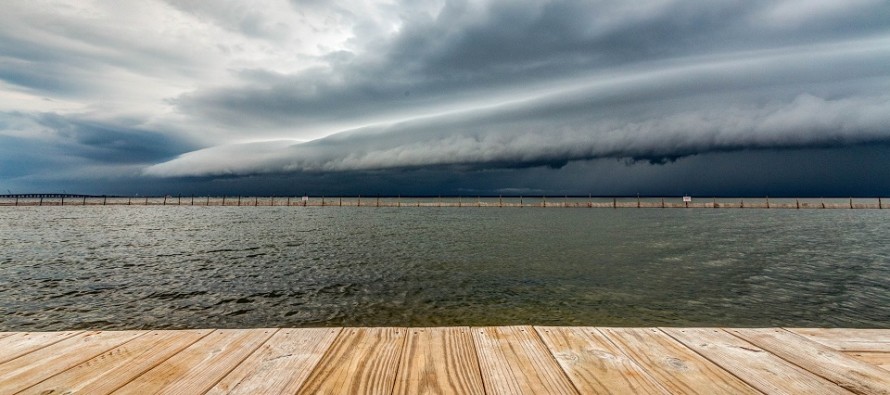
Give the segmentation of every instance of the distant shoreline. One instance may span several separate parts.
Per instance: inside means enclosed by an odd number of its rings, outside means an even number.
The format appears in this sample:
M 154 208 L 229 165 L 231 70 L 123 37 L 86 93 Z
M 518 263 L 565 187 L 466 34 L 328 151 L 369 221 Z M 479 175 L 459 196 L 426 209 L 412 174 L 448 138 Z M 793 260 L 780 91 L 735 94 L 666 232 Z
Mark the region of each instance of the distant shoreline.
M 564 196 L 560 197 L 540 196 L 476 197 L 450 196 L 446 197 L 350 196 L 334 197 L 312 196 L 157 196 L 102 196 L 43 194 L 0 195 L 0 206 L 165 206 L 242 207 L 274 206 L 291 207 L 475 207 L 516 208 L 694 208 L 781 209 L 886 209 L 888 204 L 883 197 L 822 198 L 768 197 L 689 197 L 687 202 L 683 197 L 625 197 Z

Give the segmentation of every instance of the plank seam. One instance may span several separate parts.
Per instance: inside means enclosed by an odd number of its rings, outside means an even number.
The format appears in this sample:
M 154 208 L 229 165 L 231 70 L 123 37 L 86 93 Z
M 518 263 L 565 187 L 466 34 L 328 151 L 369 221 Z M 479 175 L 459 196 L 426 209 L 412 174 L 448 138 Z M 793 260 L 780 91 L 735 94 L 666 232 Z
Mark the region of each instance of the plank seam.
M 662 328 L 656 328 L 670 338 L 682 345 L 686 348 L 714 365 L 731 376 L 734 377 L 760 393 L 766 395 L 766 393 L 757 387 L 755 383 L 748 381 L 727 369 L 720 363 L 699 352 L 679 339 L 673 336 Z M 720 330 L 723 328 L 714 328 Z M 749 344 L 746 340 L 742 339 L 744 341 Z
M 304 381 L 297 389 L 296 393 L 300 394 L 302 390 L 306 385 L 310 383 L 312 378 L 317 377 L 315 373 L 319 368 L 324 369 L 322 366 L 322 362 L 326 360 L 329 355 L 336 351 L 332 351 L 338 343 L 341 337 L 348 336 L 347 329 L 346 327 L 336 327 L 339 328 L 337 335 L 331 342 L 325 351 L 321 356 L 318 361 L 306 377 Z M 319 371 L 320 376 L 323 372 Z M 353 326 L 352 329 L 356 329 Z
M 801 328 L 790 328 L 783 327 L 779 328 L 790 332 L 803 337 L 813 342 L 818 343 L 829 348 L 839 352 L 845 353 L 850 352 L 890 352 L 890 351 L 876 351 L 872 349 L 868 348 L 858 349 L 860 348 L 851 348 L 843 349 L 831 344 L 826 343 L 824 339 L 820 338 L 817 336 L 808 336 L 795 330 Z M 857 343 L 874 344 L 881 344 L 890 343 L 882 341 L 875 342 L 865 341 L 867 342 L 851 341 L 850 340 L 849 344 Z
M 475 333 L 476 329 L 481 331 L 483 327 L 470 327 L 471 331 L 470 333 L 472 337 L 474 349 L 476 356 L 476 361 L 479 368 L 480 378 L 482 382 L 483 386 L 483 390 L 485 394 L 491 393 L 491 384 L 486 382 L 485 377 L 482 371 L 480 351 L 477 342 L 477 338 Z
M 559 369 L 565 379 L 570 383 L 577 394 L 581 394 L 582 393 L 575 382 L 571 378 L 565 370 L 551 350 L 541 336 L 539 332 L 539 326 L 532 326 L 533 331 L 539 343 L 546 349 L 548 354 Z
M 759 345 L 758 347 L 795 366 L 814 375 L 822 378 L 830 382 L 843 389 L 850 391 L 851 392 L 862 393 L 845 387 L 836 381 L 830 378 L 816 372 L 814 372 L 799 364 L 773 352 L 773 351 Z M 776 328 L 789 333 L 795 336 L 800 337 L 806 342 L 813 343 L 822 346 L 822 344 L 808 339 L 784 328 Z M 747 342 L 748 340 L 741 336 L 733 333 L 726 329 L 722 329 L 726 332 L 742 340 Z
M 0 360 L 0 364 L 4 364 L 32 353 L 43 349 L 65 340 L 83 333 L 88 331 L 79 331 L 73 333 L 68 336 L 62 338 L 50 343 L 48 343 L 18 356 L 5 360 Z M 26 332 L 29 333 L 36 333 L 34 332 Z
M 622 347 L 618 344 L 605 332 L 601 330 L 601 327 L 591 327 L 592 330 L 597 332 L 610 343 L 632 363 L 640 369 L 640 372 L 644 374 L 654 383 L 668 395 L 672 392 L 662 384 L 661 380 L 654 376 L 647 367 L 640 363 Z
M 125 382 L 115 388 L 109 392 L 109 394 L 113 393 L 124 387 L 135 380 L 140 377 L 147 372 L 152 370 L 158 366 L 162 364 L 171 358 L 177 355 L 184 350 L 187 349 L 199 341 L 203 339 L 218 330 L 210 330 L 202 336 L 200 336 L 180 349 L 179 351 L 168 356 L 168 357 L 158 361 L 157 363 L 151 366 L 146 368 L 141 372 L 139 374 L 135 375 Z
M 399 369 L 401 368 L 402 360 L 406 352 L 406 346 L 407 340 L 410 335 L 410 331 L 408 327 L 404 327 L 401 329 L 406 330 L 402 340 L 402 344 L 400 350 L 400 356 L 396 364 L 394 372 L 395 372 L 395 376 L 391 387 L 389 393 L 393 395 L 397 383 L 399 379 Z
M 312 378 L 314 371 L 320 366 L 322 362 L 330 351 L 330 350 L 343 331 L 344 327 L 328 327 L 328 329 L 336 330 L 336 334 L 330 342 L 322 354 L 317 360 L 303 380 L 295 390 L 295 394 L 299 394 L 303 387 L 308 383 L 310 378 Z
M 141 337 L 146 335 L 153 331 L 144 331 L 142 333 L 102 351 L 95 355 L 90 356 L 79 362 L 63 370 L 45 378 L 15 393 L 19 394 L 44 382 L 52 378 L 68 371 L 75 368 L 85 362 L 102 355 L 114 349 L 122 346 Z
M 275 334 L 281 330 L 281 328 L 273 328 L 273 329 L 267 338 L 263 342 L 259 343 L 255 349 L 245 355 L 238 363 L 233 365 L 226 373 L 222 375 L 209 386 L 202 394 L 205 394 L 211 390 L 221 381 L 230 374 L 248 358 L 255 353 L 272 338 Z M 240 381 L 232 387 L 233 389 L 237 387 L 243 380 Z

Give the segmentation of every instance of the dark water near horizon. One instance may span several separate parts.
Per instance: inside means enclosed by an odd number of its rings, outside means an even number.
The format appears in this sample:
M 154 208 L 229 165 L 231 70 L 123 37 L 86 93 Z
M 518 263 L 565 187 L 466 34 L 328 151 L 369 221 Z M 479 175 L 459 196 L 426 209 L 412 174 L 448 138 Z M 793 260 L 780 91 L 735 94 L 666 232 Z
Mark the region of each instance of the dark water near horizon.
M 239 327 L 500 325 L 513 324 L 634 326 L 826 326 L 890 328 L 890 210 L 526 209 L 468 208 L 243 207 L 12 207 L 0 208 L 0 331 L 162 328 Z

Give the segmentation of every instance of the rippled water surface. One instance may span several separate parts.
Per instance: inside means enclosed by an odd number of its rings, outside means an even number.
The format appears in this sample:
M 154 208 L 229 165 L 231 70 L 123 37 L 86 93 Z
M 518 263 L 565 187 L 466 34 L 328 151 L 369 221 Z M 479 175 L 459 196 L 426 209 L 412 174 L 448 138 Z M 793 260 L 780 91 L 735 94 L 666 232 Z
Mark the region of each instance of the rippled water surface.
M 8 207 L 0 208 L 0 331 L 155 328 L 380 325 L 398 326 L 528 324 L 637 326 L 641 325 L 810 326 L 890 327 L 890 210 L 595 209 L 275 207 Z

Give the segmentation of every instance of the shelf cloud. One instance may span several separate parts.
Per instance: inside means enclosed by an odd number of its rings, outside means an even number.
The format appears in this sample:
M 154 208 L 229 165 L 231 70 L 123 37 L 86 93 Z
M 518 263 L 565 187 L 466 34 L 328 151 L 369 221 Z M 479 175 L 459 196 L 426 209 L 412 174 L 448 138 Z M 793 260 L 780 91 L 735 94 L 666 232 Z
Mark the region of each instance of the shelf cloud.
M 11 4 L 0 18 L 0 154 L 0 178 L 17 187 L 52 184 L 64 166 L 69 184 L 96 174 L 109 183 L 132 183 L 133 178 L 159 184 L 285 176 L 355 179 L 366 172 L 391 172 L 390 187 L 414 181 L 397 175 L 416 170 L 484 180 L 488 171 L 534 173 L 522 169 L 542 168 L 565 174 L 603 160 L 617 160 L 632 172 L 675 175 L 674 164 L 683 158 L 752 155 L 757 152 L 850 151 L 890 146 L 890 7 L 882 0 L 855 0 L 834 3 L 814 0 L 694 1 L 685 0 L 605 1 L 309 1 L 266 0 L 255 2 L 151 1 L 129 4 L 88 1 L 74 3 L 46 1 Z M 489 190 L 546 188 L 546 181 L 519 185 L 491 185 Z

